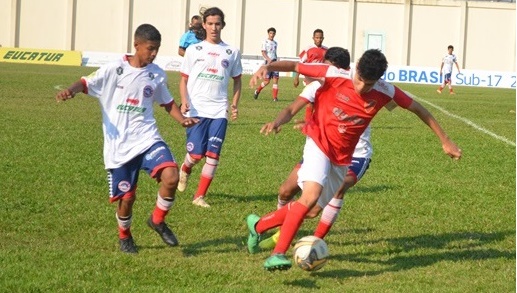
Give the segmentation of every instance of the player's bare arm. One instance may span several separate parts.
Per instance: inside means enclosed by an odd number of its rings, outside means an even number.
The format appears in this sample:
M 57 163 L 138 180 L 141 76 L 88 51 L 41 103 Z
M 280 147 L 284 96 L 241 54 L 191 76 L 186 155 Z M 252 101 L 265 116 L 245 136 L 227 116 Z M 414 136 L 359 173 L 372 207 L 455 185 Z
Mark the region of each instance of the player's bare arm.
M 181 101 L 181 106 L 180 110 L 182 114 L 184 114 L 190 110 L 190 106 L 188 102 L 187 95 L 188 97 L 187 87 L 188 77 L 182 75 L 180 81 L 179 85 Z
M 285 60 L 283 61 L 278 61 L 261 66 L 253 75 L 250 80 L 250 87 L 255 87 L 258 82 L 259 79 L 264 79 L 266 76 L 267 72 L 273 71 L 290 72 L 298 72 L 298 66 L 299 62 L 295 61 L 289 61 Z
M 281 131 L 281 126 L 286 123 L 290 121 L 301 109 L 307 105 L 308 101 L 304 98 L 299 97 L 292 103 L 287 107 L 282 110 L 278 115 L 276 119 L 272 122 L 267 123 L 261 128 L 260 133 L 267 135 L 273 131 L 277 133 Z
M 78 80 L 69 87 L 67 89 L 59 91 L 56 95 L 56 98 L 55 96 L 57 102 L 64 101 L 65 101 L 74 97 L 77 93 L 82 92 L 83 92 L 84 88 L 83 84 L 81 80 Z
M 447 135 L 440 125 L 428 110 L 419 104 L 417 101 L 413 100 L 412 104 L 407 108 L 407 109 L 415 114 L 427 125 L 428 125 L 440 140 L 442 144 L 442 148 L 447 155 L 452 158 L 456 160 L 460 159 L 462 155 L 462 151 Z
M 242 80 L 240 76 L 236 78 L 234 78 L 233 93 L 233 97 L 231 107 L 231 119 L 232 121 L 237 119 L 238 117 L 238 104 L 241 96 L 242 84 Z
M 189 117 L 184 117 L 179 108 L 174 101 L 173 102 L 165 106 L 165 111 L 167 111 L 171 117 L 177 121 L 184 127 L 191 127 L 198 123 L 200 119 Z

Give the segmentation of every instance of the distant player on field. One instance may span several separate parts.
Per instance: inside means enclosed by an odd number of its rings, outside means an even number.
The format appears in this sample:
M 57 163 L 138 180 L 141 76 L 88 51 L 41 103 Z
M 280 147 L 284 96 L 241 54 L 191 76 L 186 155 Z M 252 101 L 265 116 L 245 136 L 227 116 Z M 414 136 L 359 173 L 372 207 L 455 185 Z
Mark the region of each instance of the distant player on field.
M 206 10 L 203 15 L 203 27 L 207 33 L 204 41 L 187 48 L 180 71 L 181 75 L 180 85 L 181 105 L 181 111 L 185 116 L 198 118 L 201 122 L 186 131 L 187 138 L 186 143 L 187 153 L 180 169 L 180 181 L 177 189 L 182 192 L 186 189 L 188 180 L 193 167 L 203 159 L 207 158 L 202 169 L 198 186 L 192 202 L 195 205 L 206 208 L 211 207 L 205 200 L 208 189 L 215 175 L 226 134 L 229 113 L 233 121 L 238 118 L 238 105 L 241 94 L 241 76 L 242 72 L 241 55 L 238 49 L 221 41 L 221 31 L 225 27 L 224 14 L 218 7 L 213 7 Z M 228 90 L 229 80 L 233 80 L 233 90 L 231 104 L 229 105 Z
M 313 33 L 313 39 L 314 43 L 305 48 L 299 55 L 300 60 L 299 61 L 303 63 L 323 63 L 325 54 L 328 48 L 322 44 L 324 39 L 324 35 L 323 30 L 319 29 L 315 29 Z M 294 79 L 293 83 L 294 87 L 298 87 L 299 83 L 299 73 L 295 73 Z M 306 85 L 311 81 L 306 78 L 305 83 Z
M 130 230 L 132 222 L 133 205 L 135 201 L 137 185 L 140 170 L 144 170 L 160 184 L 154 210 L 147 222 L 148 226 L 159 234 L 164 242 L 172 247 L 178 245 L 178 240 L 164 220 L 174 203 L 176 189 L 179 179 L 178 168 L 174 157 L 158 131 L 153 112 L 153 103 L 158 103 L 176 120 L 186 127 L 192 126 L 199 121 L 195 118 L 185 118 L 174 101 L 167 87 L 167 76 L 163 70 L 153 63 L 161 44 L 161 35 L 155 27 L 149 24 L 142 24 L 136 30 L 134 36 L 134 47 L 136 51 L 134 55 L 126 55 L 119 60 L 102 66 L 89 76 L 83 77 L 68 88 L 57 93 L 56 101 L 65 101 L 74 97 L 77 93 L 82 92 L 98 99 L 102 112 L 104 139 L 104 162 L 108 175 L 110 202 L 118 202 L 116 217 L 118 223 L 120 250 L 127 253 L 138 253 Z
M 278 60 L 277 52 L 278 44 L 274 39 L 276 35 L 276 30 L 273 26 L 267 30 L 268 38 L 263 41 L 261 48 L 261 53 L 265 61 L 264 61 L 266 65 Z M 273 95 L 273 101 L 278 101 L 278 89 L 279 71 L 273 71 L 268 73 L 261 83 L 256 89 L 254 93 L 254 98 L 257 99 L 261 91 L 265 87 L 269 84 L 271 79 L 273 79 L 272 93 Z
M 443 84 L 437 90 L 437 92 L 441 94 L 444 87 L 448 84 L 449 90 L 449 94 L 455 94 L 452 87 L 452 78 L 453 64 L 455 64 L 458 71 L 458 73 L 460 73 L 460 69 L 457 60 L 456 55 L 453 54 L 454 47 L 450 44 L 448 47 L 448 52 L 446 56 L 442 59 L 442 61 L 440 69 L 440 76 L 444 75 L 443 76 Z

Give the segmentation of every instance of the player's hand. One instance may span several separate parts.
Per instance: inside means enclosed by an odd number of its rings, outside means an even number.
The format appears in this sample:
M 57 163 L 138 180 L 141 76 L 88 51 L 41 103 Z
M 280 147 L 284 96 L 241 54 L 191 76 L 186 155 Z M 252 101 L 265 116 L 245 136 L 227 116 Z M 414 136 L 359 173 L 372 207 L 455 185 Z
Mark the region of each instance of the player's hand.
M 442 145 L 442 147 L 445 153 L 450 157 L 455 160 L 459 160 L 460 159 L 462 155 L 462 151 L 456 144 L 451 141 L 448 142 Z
M 237 119 L 238 117 L 238 110 L 237 106 L 233 105 L 231 105 L 231 120 L 233 121 Z
M 188 102 L 186 103 L 182 103 L 180 107 L 180 111 L 183 115 L 189 111 L 190 109 L 189 103 Z
M 293 85 L 296 89 L 298 87 L 299 83 L 299 78 L 297 77 L 295 77 L 293 81 Z
M 260 133 L 267 135 L 268 135 L 272 132 L 276 133 L 275 134 L 281 131 L 281 127 L 280 126 L 276 126 L 274 122 L 271 122 L 267 123 L 261 128 Z
M 249 84 L 251 88 L 255 88 L 258 83 L 259 80 L 261 79 L 265 79 L 266 76 L 268 71 L 267 72 L 267 67 L 264 65 L 263 65 L 253 74 L 250 80 Z
M 186 119 L 185 117 L 181 123 L 181 125 L 184 127 L 191 127 L 198 123 L 199 121 L 199 119 L 198 118 L 186 117 Z
M 66 89 L 57 93 L 55 98 L 57 102 L 64 101 L 65 101 L 74 97 L 75 95 L 76 94 L 71 91 L 72 90 Z
M 299 130 L 303 129 L 304 125 L 305 127 L 306 122 L 305 120 L 295 119 L 293 127 L 293 129 Z

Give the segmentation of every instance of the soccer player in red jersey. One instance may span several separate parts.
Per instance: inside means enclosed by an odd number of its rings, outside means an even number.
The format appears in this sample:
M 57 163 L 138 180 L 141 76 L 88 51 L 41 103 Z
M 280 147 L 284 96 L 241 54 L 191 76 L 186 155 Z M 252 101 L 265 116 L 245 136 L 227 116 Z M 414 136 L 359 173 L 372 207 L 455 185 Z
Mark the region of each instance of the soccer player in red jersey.
M 260 131 L 267 135 L 273 132 L 277 133 L 282 125 L 290 121 L 294 115 L 308 103 L 314 103 L 313 114 L 303 130 L 307 137 L 303 153 L 304 162 L 298 173 L 298 182 L 303 185 L 300 199 L 261 217 L 251 213 L 246 220 L 249 231 L 248 240 L 248 249 L 251 254 L 259 251 L 260 234 L 280 225 L 280 236 L 271 256 L 263 263 L 266 270 L 280 270 L 289 269 L 292 265 L 285 254 L 309 210 L 315 205 L 324 187 L 338 182 L 343 184 L 348 167 L 351 163 L 352 155 L 360 136 L 380 109 L 393 100 L 397 105 L 414 113 L 434 132 L 441 142 L 443 151 L 453 159 L 461 159 L 461 149 L 450 139 L 431 113 L 397 87 L 381 79 L 387 68 L 387 61 L 383 53 L 375 49 L 367 50 L 357 62 L 355 72 L 351 79 L 344 68 L 339 66 L 342 56 L 348 55 L 345 49 L 334 47 L 327 51 L 328 60 L 334 65 L 322 64 L 308 64 L 291 61 L 280 61 L 260 67 L 250 80 L 251 87 L 269 71 L 297 72 L 309 76 L 325 78 L 313 102 L 300 97 L 280 112 L 275 120 L 265 124 Z
M 325 54 L 328 48 L 322 45 L 324 38 L 324 34 L 322 29 L 316 29 L 313 33 L 313 39 L 314 43 L 310 45 L 306 48 L 299 54 L 300 62 L 305 63 L 323 63 L 325 60 Z M 298 87 L 299 83 L 299 73 L 295 73 L 294 79 L 293 83 L 294 87 Z M 306 79 L 305 83 L 307 84 L 310 82 Z

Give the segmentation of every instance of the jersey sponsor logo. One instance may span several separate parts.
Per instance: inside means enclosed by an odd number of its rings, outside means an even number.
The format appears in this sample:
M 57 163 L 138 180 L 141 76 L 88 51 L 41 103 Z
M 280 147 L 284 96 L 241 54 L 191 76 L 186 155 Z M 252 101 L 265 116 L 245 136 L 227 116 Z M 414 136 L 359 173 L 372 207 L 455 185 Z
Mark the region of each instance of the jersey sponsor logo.
M 220 54 L 216 52 L 209 52 L 208 55 L 216 57 L 220 56 Z
M 122 67 L 118 67 L 116 70 L 117 75 L 122 75 L 123 73 L 123 68 Z
M 126 103 L 130 104 L 131 105 L 138 105 L 139 101 L 138 99 L 134 98 L 128 98 L 127 100 L 126 98 Z
M 155 79 L 155 75 L 151 72 L 150 71 L 148 75 L 151 80 L 154 80 Z
M 154 91 L 152 87 L 150 85 L 146 85 L 143 90 L 143 94 L 145 98 L 149 98 L 153 96 Z
M 129 113 L 134 112 L 139 113 L 143 113 L 147 110 L 146 109 L 145 107 L 141 107 L 129 105 L 127 105 L 122 104 L 117 106 L 117 110 L 120 112 L 125 113 Z
M 192 142 L 188 142 L 186 145 L 186 149 L 189 153 L 190 152 L 194 149 L 194 144 Z
M 129 192 L 131 189 L 131 184 L 127 181 L 122 181 L 118 183 L 118 189 L 123 192 Z
M 204 73 L 200 73 L 198 76 L 198 78 L 202 78 L 207 80 L 211 80 L 220 81 L 224 80 L 224 76 L 222 76 L 215 74 Z
M 218 69 L 216 68 L 208 68 L 207 71 L 211 73 L 215 73 L 214 74 L 218 72 Z
M 226 52 L 229 56 L 230 55 L 233 53 L 231 49 L 227 49 Z
M 228 68 L 229 66 L 229 60 L 225 59 L 221 61 L 221 66 L 224 68 Z
M 203 47 L 199 45 L 194 48 L 199 51 L 203 49 Z

